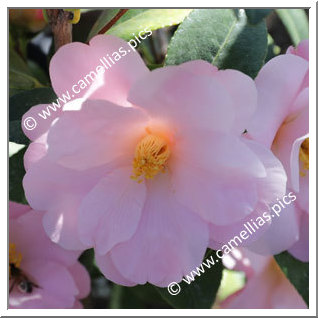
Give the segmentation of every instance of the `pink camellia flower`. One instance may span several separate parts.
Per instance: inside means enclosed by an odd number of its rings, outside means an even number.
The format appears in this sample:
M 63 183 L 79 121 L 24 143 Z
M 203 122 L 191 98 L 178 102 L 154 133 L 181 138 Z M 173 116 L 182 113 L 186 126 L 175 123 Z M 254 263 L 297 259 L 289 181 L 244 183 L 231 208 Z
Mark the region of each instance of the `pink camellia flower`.
M 245 271 L 247 281 L 244 287 L 227 298 L 220 303 L 218 307 L 225 309 L 307 309 L 308 307 L 293 285 L 289 281 L 276 263 L 273 257 L 269 256 L 261 256 L 244 249 L 235 249 L 233 253 L 226 255 L 223 260 L 225 266 L 232 270 Z
M 9 209 L 9 308 L 16 309 L 63 308 L 81 308 L 82 306 L 79 299 L 86 297 L 89 293 L 90 289 L 90 281 L 89 276 L 86 270 L 77 260 L 79 253 L 74 251 L 66 251 L 56 244 L 50 241 L 43 229 L 42 222 L 42 215 L 29 207 L 18 203 L 10 202 Z
M 122 58 L 120 71 L 113 70 L 96 98 L 90 97 L 80 104 L 67 104 L 56 122 L 50 126 L 40 151 L 36 145 L 25 157 L 26 173 L 24 180 L 25 193 L 31 206 L 37 210 L 46 211 L 43 220 L 45 230 L 52 240 L 67 249 L 83 249 L 94 246 L 97 264 L 106 277 L 119 284 L 131 286 L 148 282 L 161 287 L 166 286 L 172 281 L 180 281 L 184 275 L 200 264 L 210 240 L 210 225 L 228 226 L 254 213 L 258 206 L 269 203 L 285 193 L 286 175 L 281 164 L 267 148 L 241 136 L 256 107 L 256 87 L 248 76 L 233 70 L 220 71 L 205 61 L 193 61 L 177 66 L 170 66 L 147 72 L 132 80 L 127 80 L 127 74 L 144 72 L 137 70 L 142 60 L 135 51 L 129 54 L 139 63 L 132 64 L 130 59 Z M 118 44 L 120 40 L 105 36 L 97 36 L 91 41 L 90 46 L 71 44 L 58 51 L 55 56 L 56 74 L 60 74 L 60 80 L 70 60 L 76 58 L 71 67 L 82 73 L 81 67 L 87 72 L 86 63 L 93 64 L 104 42 L 104 51 L 112 40 Z M 72 84 L 66 80 L 59 87 L 68 87 Z M 123 82 L 126 90 L 120 90 Z
M 271 148 L 273 152 L 283 164 L 288 177 L 287 186 L 287 192 L 292 191 L 296 193 L 297 199 L 292 203 L 285 206 L 280 218 L 276 219 L 271 229 L 265 233 L 262 239 L 254 246 L 253 250 L 270 254 L 276 254 L 288 248 L 292 255 L 303 261 L 308 261 L 308 243 L 309 237 L 308 233 L 309 169 L 309 127 L 308 122 L 309 118 L 308 55 L 308 39 L 301 42 L 297 48 L 289 48 L 286 55 L 282 55 L 272 59 L 262 68 L 255 81 L 258 92 L 258 109 L 254 118 L 248 128 L 249 136 L 253 139 L 262 143 Z

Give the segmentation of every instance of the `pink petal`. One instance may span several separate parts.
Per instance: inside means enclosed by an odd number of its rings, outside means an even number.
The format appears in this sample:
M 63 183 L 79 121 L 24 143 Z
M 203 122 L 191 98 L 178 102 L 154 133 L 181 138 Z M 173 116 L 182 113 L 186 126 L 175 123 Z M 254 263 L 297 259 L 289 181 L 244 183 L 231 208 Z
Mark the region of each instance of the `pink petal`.
M 29 144 L 24 156 L 24 165 L 26 172 L 32 164 L 38 161 L 46 155 L 47 151 L 46 140 L 47 134 L 45 134 L 33 142 Z
M 10 294 L 9 301 L 9 305 L 15 308 L 33 308 L 37 309 L 42 308 L 70 308 L 74 305 L 75 297 L 78 291 L 71 275 L 67 269 L 59 264 L 53 262 L 42 260 L 30 260 L 23 263 L 23 268 L 26 274 L 40 286 L 40 288 L 35 288 L 33 292 L 29 295 L 16 290 Z
M 309 219 L 308 214 L 302 211 L 301 213 L 300 228 L 300 234 L 299 239 L 288 251 L 296 258 L 302 261 L 303 262 L 308 262 L 309 260 Z
M 295 115 L 299 115 L 300 112 L 306 112 L 307 109 L 307 117 L 309 117 L 308 111 L 309 109 L 309 88 L 307 85 L 307 87 L 301 90 L 294 102 L 289 116 L 286 120 L 287 123 L 290 119 L 295 119 L 293 118 Z M 304 119 L 299 129 L 303 129 L 304 131 L 306 128 L 306 132 L 308 132 L 308 119 L 307 121 L 307 125 L 304 125 Z
M 207 62 L 202 60 L 196 60 L 194 61 L 190 61 L 179 65 L 178 67 L 191 73 L 197 75 L 208 76 L 214 80 L 216 80 L 226 88 L 233 101 L 235 101 L 235 106 L 232 111 L 235 112 L 236 119 L 232 131 L 236 133 L 241 134 L 247 126 L 248 121 L 256 110 L 257 96 L 256 87 L 252 79 L 243 73 L 235 70 L 219 70 L 214 66 Z
M 193 211 L 197 213 L 205 220 L 217 225 L 227 225 L 232 224 L 242 219 L 251 213 L 256 205 L 258 199 L 255 181 L 250 178 L 245 178 L 237 174 L 233 173 L 231 177 L 226 175 L 214 174 L 206 170 L 200 169 L 183 162 L 179 160 L 178 165 L 173 171 L 173 178 L 172 180 L 176 197 L 179 202 Z
M 66 105 L 70 105 L 70 104 L 79 109 L 84 100 L 79 98 L 72 101 L 65 100 L 66 104 L 60 101 L 58 102 L 54 101 L 55 105 L 51 104 L 42 104 L 31 107 L 22 117 L 21 126 L 23 131 L 28 138 L 33 141 L 40 139 L 42 135 L 46 134 L 49 129 L 54 122 L 62 113 L 62 111 Z M 31 127 L 28 129 L 26 128 Z M 35 127 L 32 129 L 30 128 Z
M 195 75 L 209 76 L 213 76 L 218 72 L 218 68 L 210 63 L 206 61 L 202 60 L 192 60 L 178 65 L 178 68 L 182 69 Z
M 226 135 L 216 134 L 211 135 L 206 133 L 201 135 L 193 133 L 183 140 L 176 140 L 176 156 L 170 163 L 173 183 L 176 195 L 180 203 L 184 204 L 192 210 L 198 212 L 203 219 L 217 225 L 224 226 L 242 220 L 254 210 L 259 199 L 268 204 L 285 194 L 286 184 L 286 175 L 281 164 L 268 149 L 252 141 Z
M 244 288 L 233 294 L 221 303 L 221 308 L 226 309 L 296 309 L 306 309 L 307 307 L 305 303 L 292 284 L 288 280 L 277 266 L 272 258 L 257 258 L 253 257 L 251 260 L 251 265 L 255 267 L 255 261 L 263 265 L 261 272 L 256 272 L 247 278 L 247 282 Z
M 59 116 L 62 110 L 55 111 L 50 111 L 51 116 L 47 116 L 46 120 L 38 115 L 39 114 L 43 115 L 42 111 L 47 112 L 47 108 L 50 104 L 40 104 L 35 106 L 34 106 L 27 111 L 22 117 L 21 124 L 22 129 L 25 135 L 31 140 L 35 140 L 47 132 L 55 118 Z M 31 128 L 36 125 L 34 129 L 27 129 L 26 126 Z
M 272 222 L 270 227 L 258 241 L 254 242 L 248 246 L 249 249 L 258 254 L 265 255 L 272 255 L 277 254 L 290 248 L 299 238 L 299 219 L 297 211 L 294 204 L 291 203 L 290 205 L 285 205 L 285 208 L 281 210 L 280 214 L 278 217 L 272 210 L 271 214 L 272 218 Z
M 83 265 L 78 262 L 74 263 L 69 269 L 69 270 L 72 275 L 76 285 L 79 292 L 77 295 L 77 299 L 82 299 L 88 296 L 90 292 L 90 277 L 86 269 Z
M 31 210 L 29 212 L 22 215 L 18 218 L 10 221 L 10 242 L 16 244 L 16 249 L 22 252 L 23 260 L 29 260 L 40 259 L 48 261 L 53 261 L 68 266 L 75 263 L 80 253 L 73 251 L 67 251 L 55 244 L 51 242 L 44 231 L 42 224 L 42 213 Z
M 278 131 L 272 146 L 273 153 L 278 157 L 285 167 L 288 178 L 288 186 L 292 188 L 296 191 L 298 191 L 299 185 L 299 148 L 302 141 L 308 137 L 309 112 L 308 103 L 308 89 L 305 89 L 300 93 L 295 102 L 293 107 L 294 109 L 292 113 L 288 117 Z
M 225 244 L 232 247 L 228 244 L 230 240 L 233 247 L 236 248 L 236 243 L 232 241 L 233 237 L 239 246 L 237 247 L 242 247 L 248 245 L 257 240 L 267 231 L 270 226 L 271 222 L 264 217 L 264 212 L 270 215 L 268 206 L 260 201 L 254 211 L 242 219 L 236 222 L 233 222 L 227 225 L 221 226 L 215 223 L 210 224 L 210 240 L 212 243 L 211 248 L 216 249 L 221 249 L 215 243 L 221 245 Z M 242 231 L 247 232 L 240 235 Z M 256 226 L 252 223 L 254 222 Z
M 308 68 L 308 62 L 301 58 L 290 54 L 276 57 L 269 61 L 261 70 L 255 80 L 258 92 L 258 100 L 259 108 L 248 130 L 251 136 L 256 140 L 268 146 L 272 144 L 276 133 L 279 127 L 283 122 L 287 116 L 296 97 L 302 85 L 303 80 L 306 75 Z
M 258 157 L 262 162 L 266 170 L 266 177 L 258 179 L 258 191 L 259 199 L 268 204 L 272 203 L 276 203 L 276 198 L 282 198 L 286 191 L 286 183 L 287 179 L 285 171 L 283 166 L 279 160 L 275 157 L 271 151 L 262 145 L 258 143 L 251 140 L 246 139 L 244 142 Z
M 230 97 L 226 89 L 214 78 L 198 76 L 191 72 L 185 71 L 182 67 L 176 66 L 168 66 L 153 71 L 138 81 L 132 87 L 128 99 L 132 103 L 145 109 L 155 118 L 164 120 L 173 125 L 176 131 L 183 127 L 198 127 L 203 129 L 227 131 L 231 128 L 234 118 L 234 102 Z
M 247 278 L 248 279 L 258 274 L 261 274 L 268 265 L 269 260 L 270 261 L 271 257 L 256 254 L 252 252 L 246 248 L 238 248 L 225 255 L 222 259 L 222 261 L 225 267 L 231 270 L 240 271 L 244 272 Z
M 271 308 L 284 309 L 288 308 L 297 309 L 308 309 L 308 307 L 294 286 L 284 277 L 284 279 L 282 283 L 271 293 L 272 297 Z M 281 295 L 285 295 L 282 298 Z
M 88 83 L 84 78 L 93 71 L 97 73 L 96 67 L 103 66 L 101 58 L 107 67 L 107 61 L 112 65 L 106 69 L 102 76 L 104 85 L 91 95 L 90 98 L 97 99 L 106 99 L 121 105 L 128 105 L 126 99 L 128 91 L 133 82 L 149 72 L 138 53 L 132 50 L 130 46 L 125 41 L 110 35 L 97 35 L 91 40 L 89 45 L 77 42 L 71 43 L 60 48 L 50 61 L 50 75 L 53 87 L 55 91 L 59 96 L 68 90 L 72 93 L 72 86 L 83 80 L 89 85 L 92 81 L 87 77 Z M 115 52 L 119 53 L 120 59 L 113 65 L 109 58 L 116 54 Z M 86 92 L 86 88 L 76 95 L 77 98 L 83 96 Z M 78 92 L 79 88 L 77 85 L 76 89 Z M 106 61 L 102 59 L 105 57 Z
M 188 273 L 201 263 L 203 257 L 208 243 L 208 227 L 202 220 L 193 213 L 182 206 L 176 201 L 169 183 L 167 175 L 162 174 L 148 184 L 148 195 L 137 231 L 131 240 L 117 245 L 111 252 L 111 256 L 115 266 L 124 277 L 139 284 L 143 284 L 149 282 L 155 285 L 163 287 L 174 281 L 180 281 L 183 275 Z
M 28 206 L 23 204 L 20 204 L 15 202 L 9 201 L 9 219 L 15 219 L 19 217 L 27 212 L 31 210 L 32 209 Z
M 234 124 L 232 128 L 232 132 L 236 134 L 242 134 L 247 127 L 252 116 L 255 113 L 257 104 L 257 92 L 256 87 L 254 82 L 251 78 L 244 74 L 238 71 L 234 70 L 221 70 L 215 75 L 215 79 L 216 79 L 225 86 L 229 93 L 235 103 L 235 106 L 233 110 L 235 113 L 235 117 Z
M 85 102 L 80 111 L 66 111 L 54 126 L 50 130 L 48 137 L 48 156 L 53 160 L 66 167 L 73 169 L 82 170 L 105 164 L 123 156 L 131 156 L 131 161 L 134 153 L 134 148 L 145 131 L 145 126 L 147 122 L 147 117 L 140 111 L 135 108 L 130 108 L 120 107 L 105 101 L 89 101 Z
M 78 211 L 80 204 L 81 196 L 72 196 L 70 193 L 67 198 L 65 198 L 61 201 L 48 209 L 48 211 L 44 214 L 43 219 L 43 226 L 45 231 L 52 241 L 58 244 L 64 248 L 70 250 L 83 250 L 88 248 L 88 246 L 82 243 L 79 238 L 78 229 Z
M 108 171 L 106 166 L 99 169 L 80 172 L 69 169 L 53 164 L 46 156 L 30 167 L 25 176 L 23 182 L 26 196 L 28 201 L 33 208 L 39 211 L 46 211 L 43 221 L 44 226 L 47 233 L 54 242 L 59 242 L 64 248 L 77 250 L 85 248 L 78 238 L 77 226 L 78 210 L 82 198 L 102 177 L 104 172 L 105 176 Z
M 131 238 L 136 231 L 141 215 L 146 196 L 146 187 L 144 183 L 139 184 L 130 178 L 132 171 L 132 166 L 118 169 L 111 172 L 105 177 L 86 195 L 81 204 L 79 219 L 79 232 L 82 242 L 88 245 L 95 245 L 95 251 L 101 255 L 105 254 L 117 244 Z
M 115 267 L 111 258 L 110 253 L 106 253 L 108 254 L 102 255 L 104 256 L 97 254 L 95 256 L 96 263 L 101 271 L 105 276 L 107 279 L 112 281 L 116 283 L 117 284 L 125 286 L 134 286 L 137 284 L 123 277 L 116 267 Z
M 204 169 L 218 174 L 222 171 L 222 176 L 232 176 L 233 173 L 251 177 L 265 177 L 266 173 L 265 168 L 260 159 L 246 144 L 245 139 L 236 137 L 232 135 L 199 130 L 188 130 L 175 139 L 175 154 L 176 158 L 171 171 L 178 168 L 178 159 L 200 169 Z
M 79 300 L 75 300 L 74 304 L 72 308 L 73 309 L 83 309 L 83 305 Z
M 286 53 L 289 54 L 293 54 L 301 57 L 308 61 L 309 61 L 309 40 L 307 39 L 301 41 L 296 48 L 295 48 L 291 46 L 288 48 Z

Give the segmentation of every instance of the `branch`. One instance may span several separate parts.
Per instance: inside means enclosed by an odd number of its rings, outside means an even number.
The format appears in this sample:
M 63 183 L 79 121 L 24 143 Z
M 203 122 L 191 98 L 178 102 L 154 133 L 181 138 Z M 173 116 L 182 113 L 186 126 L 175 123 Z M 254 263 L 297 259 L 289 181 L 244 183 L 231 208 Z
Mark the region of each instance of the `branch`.
M 129 10 L 127 9 L 120 9 L 118 13 L 116 14 L 114 18 L 113 18 L 97 33 L 99 34 L 103 34 L 107 32 L 123 15 Z
M 65 11 L 61 9 L 47 9 L 46 11 L 50 26 L 51 26 L 54 38 L 55 51 L 56 51 L 62 46 L 68 43 L 72 43 L 72 25 L 70 21 L 73 17 L 73 13 L 68 11 Z

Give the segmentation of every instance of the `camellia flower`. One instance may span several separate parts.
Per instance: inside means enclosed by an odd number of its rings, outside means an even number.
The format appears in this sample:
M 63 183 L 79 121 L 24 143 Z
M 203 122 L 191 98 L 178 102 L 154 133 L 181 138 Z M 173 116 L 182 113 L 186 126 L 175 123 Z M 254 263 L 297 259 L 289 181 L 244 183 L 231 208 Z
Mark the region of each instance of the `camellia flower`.
M 77 260 L 79 253 L 72 251 L 66 251 L 49 239 L 43 229 L 42 224 L 42 215 L 27 206 L 12 202 L 9 205 L 9 308 L 16 309 L 22 308 L 26 309 L 53 308 L 81 308 L 82 306 L 79 299 L 86 297 L 89 293 L 90 289 L 90 281 L 89 276 L 86 270 Z
M 220 303 L 219 307 L 225 309 L 307 309 L 308 307 L 293 285 L 291 284 L 277 264 L 272 256 L 262 256 L 251 252 L 244 248 L 234 250 L 233 253 L 226 255 L 223 260 L 224 265 L 231 270 L 235 270 L 244 271 L 246 275 L 246 283 L 244 287 L 228 297 Z
M 276 254 L 287 249 L 296 257 L 303 261 L 308 261 L 309 237 L 308 233 L 309 189 L 309 116 L 308 57 L 308 39 L 301 42 L 297 48 L 289 48 L 286 55 L 276 57 L 269 61 L 261 70 L 255 81 L 258 91 L 258 109 L 248 128 L 249 136 L 253 139 L 262 143 L 271 148 L 273 152 L 283 164 L 288 177 L 287 192 L 292 191 L 296 193 L 297 198 L 293 203 L 286 205 L 281 217 L 276 219 L 271 229 L 265 233 L 261 240 L 254 246 L 253 250 L 270 254 Z
M 141 59 L 135 51 L 130 55 L 140 62 L 134 64 L 124 57 L 118 63 L 122 66 L 113 72 L 104 83 L 106 94 L 101 87 L 98 99 L 91 97 L 80 104 L 67 104 L 57 121 L 49 127 L 46 140 L 39 157 L 36 151 L 27 153 L 25 160 L 27 171 L 24 181 L 25 193 L 32 207 L 46 212 L 43 219 L 44 228 L 53 241 L 68 249 L 83 249 L 94 246 L 97 264 L 106 277 L 120 284 L 131 286 L 148 282 L 161 287 L 166 286 L 172 281 L 180 281 L 184 275 L 200 264 L 210 240 L 209 229 L 211 224 L 228 226 L 252 214 L 259 205 L 269 203 L 284 194 L 286 177 L 282 165 L 266 147 L 241 136 L 256 107 L 256 87 L 248 76 L 233 70 L 218 71 L 215 67 L 204 61 L 193 61 L 177 66 L 169 66 L 144 73 L 144 65 L 137 72 Z M 105 51 L 110 41 L 118 44 L 121 40 L 105 36 L 97 36 L 91 41 L 90 46 L 72 44 L 64 47 L 56 53 L 56 74 L 63 75 L 71 58 L 77 57 L 71 68 L 79 70 L 99 54 L 103 42 Z M 139 78 L 127 79 L 133 73 L 139 74 Z M 113 89 L 107 91 L 107 84 Z

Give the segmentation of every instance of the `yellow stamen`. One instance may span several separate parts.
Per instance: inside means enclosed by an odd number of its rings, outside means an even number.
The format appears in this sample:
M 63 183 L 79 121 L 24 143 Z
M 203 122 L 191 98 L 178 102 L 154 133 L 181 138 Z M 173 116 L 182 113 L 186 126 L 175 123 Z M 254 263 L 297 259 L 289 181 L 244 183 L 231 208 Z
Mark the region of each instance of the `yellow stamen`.
M 133 175 L 130 177 L 134 180 L 138 181 L 138 183 L 142 182 L 142 176 L 146 179 L 151 179 L 160 172 L 165 172 L 166 163 L 170 156 L 170 148 L 168 142 L 162 137 L 152 134 L 148 134 L 140 140 L 135 149 L 135 156 L 133 162 Z
M 10 265 L 14 265 L 14 267 L 19 268 L 22 260 L 22 254 L 16 252 L 16 246 L 14 243 L 10 243 L 9 245 L 9 278 L 11 278 L 11 267 Z
M 299 157 L 300 161 L 304 164 L 302 165 L 303 170 L 309 170 L 309 138 L 306 138 L 302 143 L 299 152 Z M 304 176 L 307 174 L 303 171 L 300 171 L 300 176 Z

